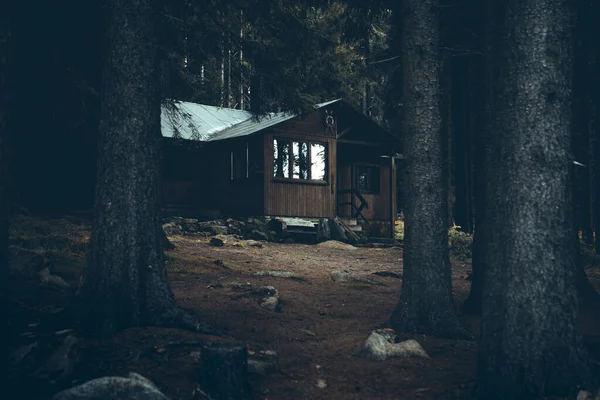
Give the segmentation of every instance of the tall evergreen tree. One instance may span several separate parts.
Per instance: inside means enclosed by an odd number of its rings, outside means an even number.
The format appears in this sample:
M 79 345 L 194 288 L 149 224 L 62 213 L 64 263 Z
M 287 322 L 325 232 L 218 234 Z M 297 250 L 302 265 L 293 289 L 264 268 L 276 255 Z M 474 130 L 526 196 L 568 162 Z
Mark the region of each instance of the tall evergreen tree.
M 430 334 L 443 337 L 457 338 L 467 338 L 471 335 L 460 326 L 452 301 L 451 267 L 448 250 L 446 194 L 443 170 L 444 164 L 440 109 L 440 78 L 438 2 L 434 0 L 405 0 L 403 4 L 403 10 L 401 39 L 404 80 L 404 147 L 406 174 L 405 184 L 407 193 L 405 212 L 404 278 L 400 300 L 389 321 L 395 330 Z
M 9 222 L 8 181 L 7 144 L 9 124 L 10 91 L 9 86 L 11 81 L 9 72 L 12 42 L 11 17 L 14 18 L 12 11 L 13 2 L 9 2 L 11 11 L 5 9 L 0 18 L 0 322 L 0 328 L 4 333 L 8 332 L 7 320 L 8 316 L 8 230 Z M 3 339 L 0 351 L 0 384 L 6 388 L 7 365 L 8 357 L 7 347 L 8 341 Z
M 508 399 L 537 398 L 551 394 L 573 392 L 589 375 L 577 319 L 577 300 L 575 284 L 575 257 L 571 182 L 572 166 L 571 139 L 571 13 L 569 1 L 548 0 L 500 3 L 495 15 L 501 20 L 500 31 L 494 41 L 493 102 L 490 137 L 494 151 L 492 155 L 487 198 L 491 200 L 488 217 L 494 216 L 487 238 L 491 244 L 485 247 L 485 262 L 482 335 L 479 351 L 478 378 L 478 394 L 481 399 Z
M 108 6 L 108 49 L 105 62 L 102 89 L 102 112 L 98 150 L 98 165 L 94 220 L 92 230 L 89 258 L 79 295 L 82 327 L 89 336 L 106 335 L 125 328 L 147 324 L 195 328 L 195 319 L 178 307 L 168 284 L 162 249 L 162 232 L 159 218 L 160 206 L 159 186 L 160 113 L 159 64 L 157 40 L 159 33 L 159 0 L 111 0 Z

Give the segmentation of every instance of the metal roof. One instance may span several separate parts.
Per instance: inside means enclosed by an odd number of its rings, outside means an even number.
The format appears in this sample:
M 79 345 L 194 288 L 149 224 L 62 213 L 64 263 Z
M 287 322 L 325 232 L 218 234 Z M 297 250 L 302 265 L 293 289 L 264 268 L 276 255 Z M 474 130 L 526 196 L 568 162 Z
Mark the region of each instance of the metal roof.
M 205 141 L 215 141 L 247 136 L 272 126 L 294 118 L 297 114 L 285 112 L 271 113 L 257 120 L 252 118 L 254 114 L 248 111 L 217 107 L 185 102 L 175 102 L 174 107 L 163 106 L 161 112 L 161 128 L 163 137 L 176 137 L 187 139 Z M 314 109 L 319 109 L 340 101 L 342 99 L 337 99 L 315 105 Z
M 225 129 L 212 136 L 208 141 L 215 141 L 228 139 L 250 135 L 259 131 L 286 121 L 298 116 L 297 114 L 286 112 L 281 112 L 277 113 L 271 113 L 266 116 L 262 117 L 257 121 L 252 119 L 245 121 Z M 342 99 L 336 99 L 331 101 L 320 103 L 314 106 L 315 109 L 319 109 L 337 102 Z
M 248 111 L 217 107 L 187 102 L 176 101 L 171 106 L 163 105 L 161 108 L 161 131 L 163 137 L 172 137 L 193 140 L 206 141 L 216 134 L 230 127 L 252 118 L 253 114 Z

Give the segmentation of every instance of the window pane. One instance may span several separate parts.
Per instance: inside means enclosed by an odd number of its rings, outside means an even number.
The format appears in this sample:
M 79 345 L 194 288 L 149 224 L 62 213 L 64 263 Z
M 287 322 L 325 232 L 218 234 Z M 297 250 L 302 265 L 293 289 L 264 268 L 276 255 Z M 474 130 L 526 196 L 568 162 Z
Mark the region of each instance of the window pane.
M 310 143 L 311 159 L 311 180 L 326 180 L 326 148 L 324 144 Z
M 306 143 L 300 142 L 293 142 L 293 155 L 294 159 L 293 172 L 293 177 L 297 179 L 308 179 L 308 147 Z
M 289 178 L 289 150 L 290 144 L 288 141 L 280 140 L 274 140 L 274 170 L 273 172 L 275 177 L 280 177 Z

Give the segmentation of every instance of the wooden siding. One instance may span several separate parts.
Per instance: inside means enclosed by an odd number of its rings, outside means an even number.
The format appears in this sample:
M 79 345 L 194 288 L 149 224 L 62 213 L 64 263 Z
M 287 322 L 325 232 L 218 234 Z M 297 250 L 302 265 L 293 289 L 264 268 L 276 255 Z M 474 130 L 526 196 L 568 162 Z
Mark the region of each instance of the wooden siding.
M 282 124 L 271 130 L 264 135 L 264 146 L 265 150 L 264 159 L 265 166 L 264 187 L 264 214 L 269 215 L 308 217 L 323 217 L 332 218 L 336 216 L 336 150 L 335 131 L 326 129 L 323 122 L 325 116 L 324 111 L 309 114 L 306 118 L 295 119 Z M 324 143 L 327 145 L 328 160 L 326 170 L 327 182 L 301 182 L 290 179 L 285 181 L 273 177 L 274 162 L 273 157 L 273 141 L 277 138 Z
M 390 165 L 379 164 L 380 178 L 380 188 L 378 194 L 362 193 L 361 194 L 368 204 L 369 208 L 362 211 L 363 215 L 369 220 L 386 221 L 391 221 L 394 211 L 391 203 L 395 201 L 395 196 L 391 197 L 395 190 L 395 183 L 390 188 L 390 173 L 393 173 Z M 350 162 L 341 162 L 338 166 L 338 176 L 339 182 L 338 191 L 354 188 L 353 175 L 352 170 L 355 164 Z M 339 196 L 341 203 L 347 203 L 352 200 L 356 207 L 360 206 L 360 201 L 354 196 L 350 194 L 343 194 Z M 352 211 L 350 206 L 339 206 L 337 215 L 345 217 L 350 217 Z

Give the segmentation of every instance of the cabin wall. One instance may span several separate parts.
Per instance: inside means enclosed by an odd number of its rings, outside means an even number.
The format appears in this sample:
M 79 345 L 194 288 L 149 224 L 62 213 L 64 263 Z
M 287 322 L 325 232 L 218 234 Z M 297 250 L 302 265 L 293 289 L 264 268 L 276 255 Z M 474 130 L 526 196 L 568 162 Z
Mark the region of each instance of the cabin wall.
M 229 216 L 241 216 L 261 214 L 263 209 L 263 196 L 264 192 L 263 183 L 264 170 L 252 168 L 246 173 L 246 164 L 249 168 L 256 159 L 262 161 L 264 153 L 261 136 L 250 136 L 242 138 L 212 143 L 206 155 L 207 159 L 210 160 L 206 173 L 212 177 L 210 184 L 205 191 L 205 195 L 209 200 L 210 207 L 220 210 L 222 215 Z M 233 153 L 233 162 L 234 174 L 232 180 L 232 151 Z M 249 157 L 250 162 L 246 162 L 246 153 Z M 248 143 L 248 148 L 246 152 L 246 143 Z
M 288 121 L 265 133 L 264 138 L 264 146 L 265 150 L 264 159 L 265 170 L 264 183 L 264 214 L 269 215 L 308 217 L 323 217 L 332 218 L 336 216 L 336 150 L 335 129 L 327 130 L 324 124 L 325 113 L 323 111 L 310 114 L 305 118 L 299 118 Z M 322 143 L 327 145 L 327 153 L 326 182 L 301 181 L 274 177 L 274 146 L 273 141 L 278 138 L 293 141 L 305 141 Z
M 368 208 L 363 209 L 362 214 L 369 220 L 390 221 L 393 214 L 391 203 L 390 179 L 391 167 L 388 165 L 379 165 L 380 186 L 378 194 L 362 193 L 361 194 L 368 204 Z M 338 178 L 340 182 L 339 190 L 354 188 L 352 169 L 354 164 L 344 163 L 338 166 Z M 352 200 L 356 207 L 360 206 L 360 201 L 354 196 L 350 194 L 340 194 L 340 202 L 347 203 Z M 339 216 L 348 217 L 352 216 L 352 210 L 350 206 L 339 206 L 338 212 Z

